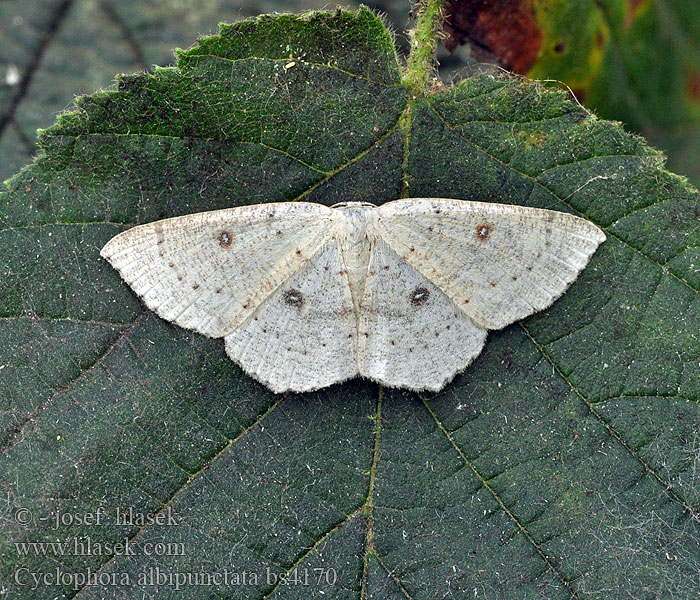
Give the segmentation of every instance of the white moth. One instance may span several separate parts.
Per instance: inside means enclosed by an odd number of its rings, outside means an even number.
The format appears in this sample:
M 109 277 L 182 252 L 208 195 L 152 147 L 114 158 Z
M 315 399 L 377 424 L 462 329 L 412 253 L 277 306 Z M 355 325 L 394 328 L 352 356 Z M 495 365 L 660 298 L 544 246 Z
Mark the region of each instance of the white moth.
M 418 198 L 393 201 L 378 207 L 368 203 L 350 202 L 329 207 L 313 203 L 274 203 L 226 209 L 171 218 L 131 228 L 110 240 L 101 251 L 148 307 L 167 320 L 210 337 L 224 337 L 227 354 L 249 374 L 276 392 L 315 390 L 359 375 L 386 385 L 417 390 L 439 390 L 480 353 L 489 330 L 500 329 L 550 305 L 574 281 L 605 236 L 599 228 L 582 218 L 545 209 L 437 198 Z

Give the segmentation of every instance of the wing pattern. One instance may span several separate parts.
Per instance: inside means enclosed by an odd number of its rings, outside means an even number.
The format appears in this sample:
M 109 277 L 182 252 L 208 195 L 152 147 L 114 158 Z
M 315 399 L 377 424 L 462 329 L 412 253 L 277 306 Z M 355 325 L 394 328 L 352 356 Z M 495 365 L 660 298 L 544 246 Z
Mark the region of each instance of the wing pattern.
M 322 205 L 310 203 L 280 204 L 271 203 L 195 214 L 158 221 L 129 229 L 110 240 L 100 254 L 110 262 L 150 309 L 163 318 L 211 337 L 222 337 L 243 324 L 269 295 L 303 266 L 331 235 L 329 226 L 334 212 Z
M 605 236 L 594 224 L 569 214 L 525 207 L 447 199 L 418 198 L 393 201 L 378 208 L 366 203 L 346 203 L 334 209 L 311 203 L 274 203 L 187 215 L 135 227 L 110 239 L 101 252 L 149 307 L 165 319 L 209 336 L 225 338 L 226 351 L 244 370 L 276 392 L 314 390 L 360 375 L 393 387 L 439 390 L 481 352 L 489 329 L 499 329 L 550 305 L 575 279 Z
M 336 240 L 329 240 L 307 264 L 265 300 L 252 318 L 225 338 L 227 354 L 250 374 L 274 391 L 300 390 L 311 391 L 358 375 L 355 355 L 357 327 L 351 294 L 346 277 L 340 274 L 344 268 Z
M 377 229 L 382 238 L 407 262 L 441 289 L 453 302 L 479 325 L 488 329 L 500 329 L 550 305 L 576 278 L 605 236 L 595 225 L 583 219 L 564 213 L 527 207 L 457 200 L 424 198 L 394 201 L 378 208 Z
M 464 369 L 481 351 L 487 335 L 486 329 L 478 326 L 464 313 L 437 287 L 396 254 L 385 242 L 379 240 L 371 256 L 367 280 L 359 317 L 358 361 L 360 374 L 366 377 L 393 387 L 438 390 L 456 373 Z

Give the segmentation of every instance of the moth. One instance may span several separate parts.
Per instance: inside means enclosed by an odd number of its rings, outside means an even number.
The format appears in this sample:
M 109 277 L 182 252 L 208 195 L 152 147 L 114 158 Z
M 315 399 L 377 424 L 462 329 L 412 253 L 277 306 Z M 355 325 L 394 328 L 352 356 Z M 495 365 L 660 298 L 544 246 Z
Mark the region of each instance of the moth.
M 439 198 L 407 198 L 376 206 L 366 202 L 348 202 L 332 206 L 303 202 L 261 204 L 186 215 L 137 226 L 116 235 L 100 251 L 149 308 L 168 321 L 210 337 L 224 338 L 226 352 L 244 371 L 276 392 L 306 392 L 359 376 L 393 387 L 438 391 L 481 352 L 489 330 L 497 330 L 549 306 L 573 282 L 606 236 L 598 227 L 583 218 L 547 209 Z

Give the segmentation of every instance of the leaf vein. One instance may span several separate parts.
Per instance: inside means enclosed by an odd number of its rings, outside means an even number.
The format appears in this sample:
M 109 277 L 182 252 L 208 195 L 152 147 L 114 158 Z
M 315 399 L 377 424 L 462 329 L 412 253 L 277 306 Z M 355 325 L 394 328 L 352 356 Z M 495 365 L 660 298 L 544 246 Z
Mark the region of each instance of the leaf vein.
M 562 583 L 569 593 L 571 598 L 578 600 L 578 596 L 571 586 L 566 578 L 555 566 L 549 559 L 538 543 L 510 509 L 505 504 L 498 494 L 476 468 L 474 464 L 469 460 L 434 412 L 429 406 L 425 400 L 421 396 L 421 399 L 426 409 L 435 422 L 438 428 L 445 436 L 464 462 L 471 470 L 484 487 L 491 495 L 506 514 L 513 522 L 519 530 L 525 537 L 548 568 L 557 578 Z

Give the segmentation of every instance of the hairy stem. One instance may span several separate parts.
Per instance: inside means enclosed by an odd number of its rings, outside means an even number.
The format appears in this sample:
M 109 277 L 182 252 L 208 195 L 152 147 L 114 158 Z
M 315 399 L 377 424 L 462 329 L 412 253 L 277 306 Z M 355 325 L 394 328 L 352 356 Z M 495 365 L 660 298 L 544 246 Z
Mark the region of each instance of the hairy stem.
M 443 0 L 421 0 L 415 26 L 409 33 L 410 39 L 410 49 L 406 71 L 402 81 L 418 95 L 422 95 L 426 90 L 431 76 L 434 72 L 434 56 L 437 45 L 438 36 L 441 31 L 443 13 L 442 8 Z

